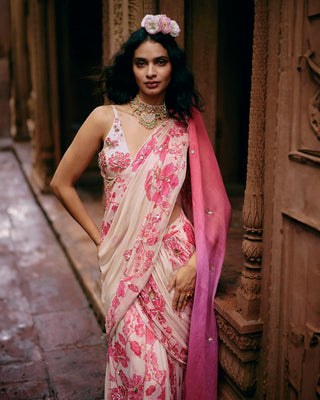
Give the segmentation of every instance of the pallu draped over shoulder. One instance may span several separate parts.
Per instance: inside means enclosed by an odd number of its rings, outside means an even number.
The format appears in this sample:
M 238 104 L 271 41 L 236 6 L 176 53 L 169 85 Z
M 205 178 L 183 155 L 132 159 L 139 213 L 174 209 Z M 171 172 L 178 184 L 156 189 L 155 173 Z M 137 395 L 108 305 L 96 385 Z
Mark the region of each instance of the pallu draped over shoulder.
M 196 159 L 198 149 L 191 148 L 191 143 L 198 145 L 196 127 L 176 119 L 166 121 L 153 131 L 136 155 L 131 155 L 128 149 L 117 112 L 113 106 L 115 116 L 112 127 L 99 154 L 99 163 L 105 183 L 106 193 L 106 207 L 102 227 L 101 245 L 98 253 L 102 285 L 102 300 L 106 316 L 106 334 L 109 342 L 107 362 L 105 399 L 170 399 L 195 398 L 188 377 L 194 368 L 199 368 L 198 362 L 206 362 L 204 351 L 214 354 L 213 370 L 211 376 L 215 382 L 217 356 L 216 347 L 217 340 L 213 309 L 213 298 L 216 286 L 211 277 L 217 282 L 224 254 L 223 243 L 215 236 L 211 248 L 219 245 L 216 268 L 210 269 L 207 256 L 199 255 L 197 236 L 190 221 L 199 218 L 206 196 L 201 193 L 191 199 L 189 190 L 182 190 L 186 177 L 188 148 L 189 152 L 192 192 L 195 186 L 194 177 L 201 180 L 201 165 L 196 166 L 192 158 Z M 173 290 L 169 293 L 166 288 L 174 274 L 187 263 L 197 247 L 197 279 L 194 308 L 199 297 L 199 293 L 206 286 L 204 296 L 200 294 L 200 308 L 197 312 L 203 317 L 201 339 L 210 344 L 210 348 L 194 341 L 199 339 L 192 326 L 193 315 L 190 302 L 184 312 L 175 312 L 172 307 Z M 169 225 L 170 216 L 180 193 L 184 196 L 181 203 L 185 205 L 186 215 L 182 210 L 179 217 Z M 201 229 L 199 248 L 207 251 L 206 222 L 200 217 Z M 204 262 L 209 273 L 208 282 L 202 279 Z M 221 219 L 227 226 L 228 210 Z M 216 190 L 220 193 L 224 188 L 220 181 Z M 208 328 L 211 340 L 207 341 Z M 198 396 L 199 399 L 215 398 Z M 223 237 L 228 229 L 224 226 Z M 198 355 L 196 348 L 200 344 Z M 203 191 L 198 182 L 198 189 Z M 202 146 L 208 144 L 200 141 Z M 210 379 L 210 373 L 205 376 Z M 185 378 L 187 359 L 188 364 Z

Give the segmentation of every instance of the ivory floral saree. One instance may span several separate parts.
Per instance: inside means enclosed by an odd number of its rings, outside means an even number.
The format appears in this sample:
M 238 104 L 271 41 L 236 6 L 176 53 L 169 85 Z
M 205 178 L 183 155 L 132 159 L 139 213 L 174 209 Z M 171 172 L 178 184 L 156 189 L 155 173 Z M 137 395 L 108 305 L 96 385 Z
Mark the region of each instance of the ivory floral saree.
M 99 256 L 102 285 L 102 299 L 106 315 L 106 332 L 109 342 L 106 378 L 106 399 L 182 399 L 183 379 L 187 355 L 191 307 L 190 303 L 184 312 L 177 313 L 172 310 L 173 290 L 170 294 L 166 288 L 175 272 L 186 263 L 195 250 L 193 227 L 182 212 L 177 220 L 168 226 L 169 218 L 185 178 L 187 163 L 188 136 L 186 124 L 175 120 L 166 121 L 152 134 L 133 159 L 127 148 L 119 119 L 114 107 L 115 117 L 113 126 L 106 139 L 103 149 L 99 155 L 99 163 L 105 180 L 107 205 L 102 227 L 102 241 L 99 252 Z
M 190 121 L 188 131 L 186 125 L 176 120 L 167 121 L 149 137 L 136 156 L 132 159 L 125 142 L 119 119 L 114 108 L 115 116 L 113 127 L 107 137 L 102 151 L 99 155 L 99 162 L 106 186 L 107 203 L 102 230 L 102 240 L 99 255 L 102 283 L 102 298 L 106 314 L 106 331 L 109 342 L 106 381 L 106 399 L 181 399 L 185 364 L 188 358 L 184 396 L 188 400 L 216 399 L 217 375 L 217 334 L 213 309 L 213 300 L 224 256 L 227 229 L 230 221 L 230 207 L 214 154 L 200 115 L 197 110 L 193 110 L 193 117 Z M 167 292 L 166 287 L 175 271 L 186 263 L 195 250 L 195 242 L 197 249 L 197 279 L 192 318 L 190 306 L 182 313 L 174 313 L 171 306 L 173 294 Z M 169 218 L 185 179 L 188 146 L 190 165 L 192 194 L 186 190 L 182 190 L 183 203 L 189 220 L 182 213 L 177 221 L 168 227 Z M 195 237 L 189 221 L 194 219 Z

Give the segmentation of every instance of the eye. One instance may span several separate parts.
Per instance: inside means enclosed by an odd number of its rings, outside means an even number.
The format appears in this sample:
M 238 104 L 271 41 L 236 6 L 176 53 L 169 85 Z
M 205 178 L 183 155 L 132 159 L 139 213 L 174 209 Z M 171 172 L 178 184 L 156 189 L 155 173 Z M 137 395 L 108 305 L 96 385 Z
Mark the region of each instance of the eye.
M 143 67 L 145 64 L 146 63 L 142 60 L 136 60 L 135 63 L 135 65 L 139 68 Z
M 157 62 L 158 64 L 163 66 L 167 64 L 168 62 L 168 60 L 166 59 L 159 59 Z

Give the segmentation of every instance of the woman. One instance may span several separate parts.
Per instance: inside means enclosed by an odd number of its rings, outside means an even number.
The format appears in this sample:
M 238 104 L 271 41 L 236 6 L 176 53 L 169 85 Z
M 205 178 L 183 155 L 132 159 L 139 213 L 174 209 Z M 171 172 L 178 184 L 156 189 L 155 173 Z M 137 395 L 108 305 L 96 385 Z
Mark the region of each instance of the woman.
M 115 58 L 114 64 L 105 71 L 105 91 L 111 101 L 117 105 L 97 107 L 84 123 L 61 162 L 52 181 L 52 188 L 65 207 L 86 231 L 97 246 L 102 282 L 102 300 L 106 315 L 106 333 L 109 342 L 105 390 L 105 399 L 181 399 L 183 395 L 188 399 L 211 399 L 215 397 L 217 366 L 217 339 L 213 308 L 213 299 L 224 255 L 226 234 L 230 218 L 230 208 L 216 161 L 200 116 L 192 76 L 186 67 L 185 57 L 173 38 L 179 34 L 178 24 L 164 15 L 147 15 L 142 22 L 142 28 L 132 34 Z M 106 207 L 101 232 L 89 216 L 74 188 L 74 184 L 99 149 L 99 163 L 106 188 Z M 195 224 L 195 236 L 192 224 L 193 219 Z

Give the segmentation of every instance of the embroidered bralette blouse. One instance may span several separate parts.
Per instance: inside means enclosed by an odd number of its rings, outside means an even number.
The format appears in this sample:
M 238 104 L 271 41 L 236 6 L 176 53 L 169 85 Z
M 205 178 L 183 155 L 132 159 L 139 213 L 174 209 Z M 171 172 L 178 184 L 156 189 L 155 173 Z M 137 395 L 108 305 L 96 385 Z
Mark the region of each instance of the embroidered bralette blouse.
M 111 183 L 117 178 L 117 176 L 129 166 L 131 162 L 131 157 L 129 152 L 127 146 L 120 122 L 117 111 L 114 106 L 112 106 L 115 116 L 112 127 L 109 132 L 105 139 L 103 147 L 101 151 L 98 156 L 98 164 L 101 170 L 101 173 L 104 179 L 106 184 Z

